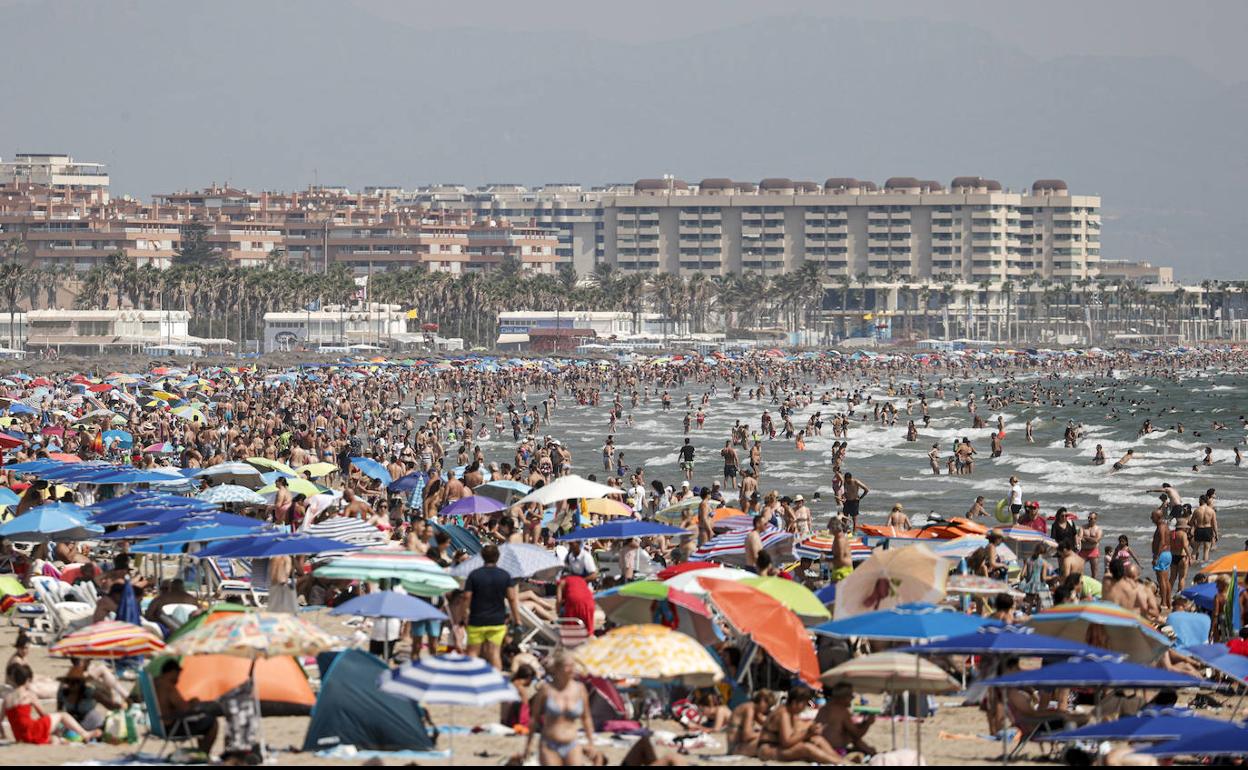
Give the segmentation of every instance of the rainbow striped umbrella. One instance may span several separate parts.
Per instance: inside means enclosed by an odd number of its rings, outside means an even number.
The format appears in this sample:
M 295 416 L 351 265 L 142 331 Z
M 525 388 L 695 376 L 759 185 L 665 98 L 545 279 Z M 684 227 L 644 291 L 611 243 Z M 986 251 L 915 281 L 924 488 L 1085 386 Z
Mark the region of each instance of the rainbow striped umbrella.
M 710 539 L 690 555 L 690 561 L 714 561 L 722 563 L 745 563 L 745 543 L 749 530 L 740 530 L 726 533 Z M 768 551 L 775 559 L 780 560 L 787 556 L 787 552 L 792 548 L 792 534 L 771 527 L 760 534 L 763 550 Z
M 1151 664 L 1172 644 L 1169 639 L 1139 615 L 1111 602 L 1095 601 L 1060 605 L 1035 613 L 1028 624 L 1041 633 L 1073 641 L 1086 643 L 1121 653 L 1137 663 Z
M 834 550 L 834 537 L 830 535 L 814 535 L 794 544 L 793 553 L 796 558 L 808 558 L 817 560 L 832 554 Z M 870 557 L 872 553 L 872 548 L 866 544 L 861 537 L 854 537 L 849 540 L 852 561 L 856 562 L 864 560 Z
M 141 626 L 114 620 L 109 620 L 96 623 L 67 635 L 50 647 L 49 652 L 56 655 L 68 657 L 99 658 L 111 659 L 135 656 L 156 654 L 164 650 L 165 645 L 163 641 Z

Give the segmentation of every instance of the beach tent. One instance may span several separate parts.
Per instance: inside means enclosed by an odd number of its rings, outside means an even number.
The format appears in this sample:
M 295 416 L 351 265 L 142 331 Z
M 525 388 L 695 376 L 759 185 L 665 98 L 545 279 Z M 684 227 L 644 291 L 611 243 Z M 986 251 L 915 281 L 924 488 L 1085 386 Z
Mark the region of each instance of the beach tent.
M 255 681 L 263 716 L 306 715 L 317 700 L 305 673 L 293 657 L 258 658 L 255 662 Z M 204 701 L 216 701 L 229 691 L 248 681 L 252 659 L 225 655 L 196 655 L 181 658 L 182 671 L 178 683 L 178 692 L 187 699 L 197 698 Z M 220 602 L 203 614 L 192 619 L 168 637 L 167 642 L 171 644 L 183 635 L 206 623 L 211 623 L 232 613 L 251 611 L 245 606 Z M 147 671 L 155 678 L 168 656 L 157 656 L 147 667 Z
M 358 650 L 346 650 L 335 654 L 327 653 L 318 657 L 318 665 L 323 666 L 320 695 L 315 704 L 302 750 L 306 752 L 328 749 L 338 745 L 354 745 L 357 749 L 376 750 L 433 750 L 433 743 L 424 726 L 419 705 L 408 699 L 381 692 L 378 685 L 379 676 L 389 668 L 379 658 Z

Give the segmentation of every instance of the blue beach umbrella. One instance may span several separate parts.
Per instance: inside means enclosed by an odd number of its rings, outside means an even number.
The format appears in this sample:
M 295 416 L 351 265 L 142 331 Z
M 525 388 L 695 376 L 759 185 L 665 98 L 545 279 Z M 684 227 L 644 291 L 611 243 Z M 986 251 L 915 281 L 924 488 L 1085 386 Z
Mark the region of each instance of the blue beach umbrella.
M 358 550 L 360 546 L 341 541 L 298 534 L 277 533 L 227 541 L 214 544 L 193 554 L 197 558 L 217 557 L 238 558 L 266 558 L 291 555 L 316 554 L 328 551 L 345 551 Z
M 382 673 L 379 684 L 382 691 L 394 695 L 407 698 L 422 704 L 436 704 L 482 706 L 503 702 L 519 701 L 519 695 L 513 686 L 484 659 L 457 654 L 448 654 L 442 656 L 428 657 L 404 665 L 398 669 Z
M 260 520 L 238 515 L 221 513 L 199 514 L 184 512 L 180 515 L 163 519 L 158 522 L 128 529 L 115 531 L 101 537 L 102 540 L 138 540 L 177 532 L 190 528 L 199 528 L 213 526 L 227 526 L 257 530 L 265 527 L 266 523 Z
M 1241 758 L 1248 753 L 1248 729 L 1234 724 L 1224 724 L 1222 730 L 1203 732 L 1193 735 L 1188 735 L 1176 740 L 1154 746 L 1136 749 L 1136 753 L 1146 754 L 1154 756 L 1228 756 Z
M 20 498 L 17 493 L 7 487 L 0 487 L 0 506 L 14 506 L 20 504 Z
M 1209 582 L 1190 586 L 1182 591 L 1181 595 L 1191 600 L 1198 608 L 1209 612 L 1213 610 L 1215 599 L 1218 591 L 1216 582 Z M 1236 597 L 1243 591 L 1242 586 L 1237 586 Z
M 253 527 L 240 527 L 221 525 L 208 525 L 200 527 L 191 527 L 152 537 L 132 547 L 130 551 L 138 553 L 179 554 L 188 544 L 213 542 L 256 537 L 262 531 Z
M 985 626 L 978 631 L 924 644 L 905 647 L 896 650 L 920 655 L 990 655 L 999 654 L 1040 657 L 1069 656 L 1084 654 L 1096 654 L 1117 655 L 1109 651 L 1072 641 L 1037 633 L 1031 628 L 1012 626 Z
M 984 617 L 943 610 L 934 605 L 922 603 L 904 604 L 892 609 L 868 613 L 837 621 L 828 622 L 811 628 L 816 634 L 844 638 L 856 637 L 869 639 L 902 641 L 925 639 L 945 639 L 975 632 L 982 627 L 1002 624 Z
M 1203 680 L 1180 673 L 1120 660 L 1120 656 L 1111 654 L 1107 656 L 1091 656 L 1072 658 L 1066 661 L 1047 665 L 1037 670 L 1016 672 L 982 682 L 985 687 L 1077 687 L 1107 685 L 1127 687 L 1172 688 L 1192 687 L 1204 684 Z
M 1200 733 L 1224 730 L 1228 722 L 1198 716 L 1188 709 L 1165 708 L 1161 709 L 1145 709 L 1133 716 L 1065 731 L 1046 736 L 1046 740 L 1062 741 L 1105 740 L 1138 741 L 1161 740 L 1172 740 Z
M 331 610 L 331 615 L 397 619 L 412 622 L 446 619 L 446 615 L 421 598 L 390 590 L 369 593 L 355 598 Z
M 42 542 L 50 540 L 76 540 L 93 538 L 103 533 L 103 529 L 90 523 L 85 509 L 75 505 L 59 503 L 53 503 L 36 507 L 0 526 L 0 537 L 21 542 Z
M 556 538 L 560 541 L 616 540 L 656 536 L 673 536 L 687 534 L 687 531 L 681 528 L 652 522 L 624 519 L 617 520 L 591 527 L 578 529 Z
M 388 485 L 387 489 L 392 492 L 410 492 L 427 482 L 427 474 L 421 471 L 417 471 L 401 477 Z
M 350 462 L 361 470 L 363 474 L 371 478 L 380 482 L 384 485 L 388 485 L 394 481 L 388 470 L 380 463 L 370 458 L 360 457 L 351 457 Z
M 1202 663 L 1235 680 L 1242 684 L 1248 685 L 1248 657 L 1230 652 L 1227 644 L 1202 644 L 1183 647 L 1180 651 L 1185 654 L 1195 658 Z

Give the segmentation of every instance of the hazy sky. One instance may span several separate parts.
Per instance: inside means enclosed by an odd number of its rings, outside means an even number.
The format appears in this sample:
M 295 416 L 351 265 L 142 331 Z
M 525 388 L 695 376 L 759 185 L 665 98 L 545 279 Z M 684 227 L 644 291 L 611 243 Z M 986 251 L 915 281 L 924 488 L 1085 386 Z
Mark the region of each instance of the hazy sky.
M 252 189 L 301 189 L 312 183 L 411 186 L 433 182 L 625 182 L 670 172 L 694 182 L 702 177 L 823 179 L 848 175 L 880 182 L 894 174 L 936 180 L 982 174 L 1016 190 L 1039 178 L 1065 178 L 1074 192 L 1103 195 L 1103 258 L 1153 259 L 1191 276 L 1245 277 L 1242 205 L 1248 162 L 1242 127 L 1248 124 L 1248 1 L 1052 0 L 1028 3 L 992 0 L 631 0 L 627 2 L 479 0 L 465 3 L 369 0 L 0 0 L 0 153 L 55 151 L 109 164 L 115 194 L 150 195 L 226 182 Z
M 1003 0 L 637 0 L 613 3 L 578 0 L 537 0 L 533 2 L 478 0 L 469 3 L 419 2 L 412 0 L 353 0 L 364 9 L 414 28 L 429 30 L 462 27 L 496 27 L 523 30 L 572 30 L 628 42 L 676 39 L 713 28 L 733 26 L 768 17 L 799 16 L 877 20 L 917 19 L 962 23 L 981 28 L 1026 53 L 1041 58 L 1074 55 L 1170 56 L 1185 59 L 1225 82 L 1248 78 L 1248 46 L 1243 45 L 1248 26 L 1248 3 L 1241 0 L 1044 0 L 1040 3 Z

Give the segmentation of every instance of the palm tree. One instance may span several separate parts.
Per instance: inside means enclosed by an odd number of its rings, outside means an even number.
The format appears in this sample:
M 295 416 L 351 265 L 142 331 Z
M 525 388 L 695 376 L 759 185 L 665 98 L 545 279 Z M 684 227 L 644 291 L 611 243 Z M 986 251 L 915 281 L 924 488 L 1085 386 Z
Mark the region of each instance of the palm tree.
M 15 319 L 18 299 L 23 293 L 28 282 L 30 269 L 24 259 L 30 252 L 24 242 L 15 237 L 5 242 L 3 252 L 3 261 L 0 265 L 0 292 L 8 302 L 9 314 L 9 348 L 14 348 Z

